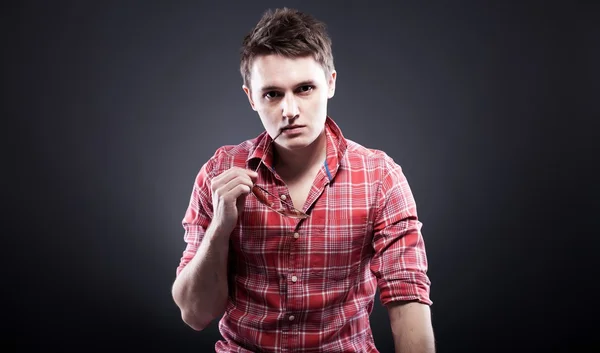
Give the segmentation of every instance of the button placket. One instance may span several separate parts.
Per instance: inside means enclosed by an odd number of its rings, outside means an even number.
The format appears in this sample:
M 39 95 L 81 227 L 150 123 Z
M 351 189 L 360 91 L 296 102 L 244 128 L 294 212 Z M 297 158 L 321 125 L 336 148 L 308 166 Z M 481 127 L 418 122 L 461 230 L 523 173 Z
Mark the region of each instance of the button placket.
M 289 258 L 290 262 L 288 268 L 289 271 L 287 277 L 291 283 L 289 282 L 289 286 L 287 291 L 288 301 L 287 309 L 289 310 L 288 322 L 291 324 L 295 324 L 297 320 L 296 316 L 290 313 L 299 309 L 302 303 L 298 295 L 301 289 L 297 284 L 299 277 L 296 272 L 299 270 L 296 266 L 298 265 L 297 260 L 297 248 L 298 244 L 296 242 L 300 235 L 298 231 L 295 229 L 288 233 L 294 238 L 287 238 L 291 240 L 289 244 L 290 257 Z M 283 193 L 280 198 L 284 200 L 289 198 Z

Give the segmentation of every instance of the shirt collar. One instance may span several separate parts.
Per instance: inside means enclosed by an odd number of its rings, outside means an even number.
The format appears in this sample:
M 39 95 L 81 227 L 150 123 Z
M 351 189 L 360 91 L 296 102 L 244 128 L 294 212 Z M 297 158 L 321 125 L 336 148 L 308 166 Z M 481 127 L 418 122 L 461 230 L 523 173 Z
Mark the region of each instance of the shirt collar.
M 325 130 L 327 143 L 326 148 L 326 158 L 324 162 L 324 166 L 330 182 L 334 178 L 339 168 L 341 160 L 347 149 L 347 141 L 344 137 L 339 127 L 330 116 L 327 116 L 325 123 Z M 251 150 L 246 161 L 247 167 L 253 170 L 257 167 L 260 160 L 263 157 L 266 147 L 273 141 L 269 134 L 265 131 L 255 138 L 255 148 Z M 271 146 L 263 162 L 267 166 L 272 170 L 273 152 L 273 146 Z
M 331 182 L 339 170 L 340 164 L 347 149 L 347 141 L 344 137 L 338 125 L 334 122 L 332 118 L 328 116 L 326 120 L 325 127 L 326 135 L 327 139 L 326 158 L 324 162 L 325 169 L 329 180 Z

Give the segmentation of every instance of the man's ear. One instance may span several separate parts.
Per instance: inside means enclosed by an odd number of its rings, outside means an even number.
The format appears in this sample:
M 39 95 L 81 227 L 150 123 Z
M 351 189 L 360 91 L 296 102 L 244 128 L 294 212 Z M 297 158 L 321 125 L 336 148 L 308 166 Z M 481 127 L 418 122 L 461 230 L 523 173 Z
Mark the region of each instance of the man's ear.
M 336 83 L 337 73 L 334 69 L 331 73 L 331 74 L 328 79 L 328 98 L 332 98 L 334 96 L 335 92 Z
M 250 89 L 245 85 L 243 85 L 242 88 L 244 92 L 245 92 L 247 96 L 252 109 L 255 111 L 256 111 L 256 108 L 252 98 L 252 95 Z

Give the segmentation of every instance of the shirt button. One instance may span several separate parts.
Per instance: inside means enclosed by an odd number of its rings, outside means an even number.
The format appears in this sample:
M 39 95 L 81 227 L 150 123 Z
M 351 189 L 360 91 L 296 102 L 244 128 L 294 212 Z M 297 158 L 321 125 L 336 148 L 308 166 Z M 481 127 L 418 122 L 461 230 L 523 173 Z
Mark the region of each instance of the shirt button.
M 298 235 L 300 234 L 296 232 L 295 234 L 294 232 L 294 238 L 297 239 L 298 239 L 300 235 Z
M 287 197 L 284 193 L 282 196 L 281 194 L 281 199 L 284 200 L 288 199 L 287 198 Z
M 293 321 L 295 318 L 295 316 L 294 315 L 290 315 L 289 317 L 289 321 Z
M 298 279 L 296 276 L 292 276 L 291 278 L 292 282 L 297 282 L 297 278 Z

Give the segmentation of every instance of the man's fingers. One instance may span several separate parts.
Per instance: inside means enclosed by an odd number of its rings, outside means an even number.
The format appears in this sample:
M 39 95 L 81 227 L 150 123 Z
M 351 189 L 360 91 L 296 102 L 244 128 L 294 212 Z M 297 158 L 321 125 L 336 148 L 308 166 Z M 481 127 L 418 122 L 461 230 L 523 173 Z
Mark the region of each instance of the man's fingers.
M 253 171 L 247 169 L 243 169 L 238 167 L 232 167 L 232 168 L 222 173 L 213 179 L 211 185 L 213 192 L 237 178 L 241 178 L 242 180 L 246 180 L 252 185 L 255 181 L 256 183 L 257 175 L 258 174 Z
M 234 197 L 238 198 L 240 196 L 244 195 L 248 195 L 251 191 L 251 186 L 245 185 L 246 184 L 241 184 L 232 189 L 231 191 L 233 195 L 237 195 Z
M 214 192 L 216 196 L 230 200 L 236 199 L 241 195 L 250 193 L 252 188 L 253 184 L 250 178 L 246 175 L 242 176 L 239 176 L 231 180 L 225 184 L 217 188 Z
M 256 183 L 256 182 L 258 178 L 258 173 L 254 172 L 255 171 L 248 170 L 248 176 L 251 178 L 252 182 L 252 183 Z

